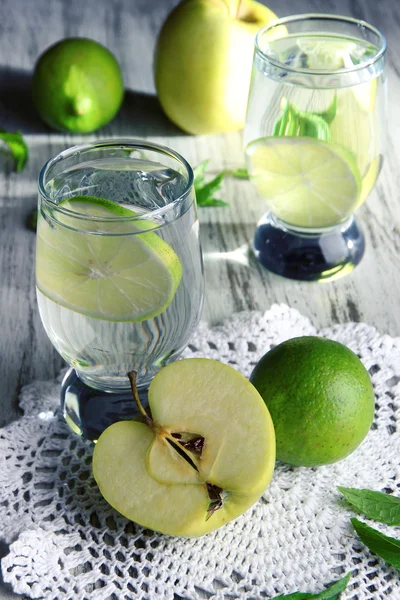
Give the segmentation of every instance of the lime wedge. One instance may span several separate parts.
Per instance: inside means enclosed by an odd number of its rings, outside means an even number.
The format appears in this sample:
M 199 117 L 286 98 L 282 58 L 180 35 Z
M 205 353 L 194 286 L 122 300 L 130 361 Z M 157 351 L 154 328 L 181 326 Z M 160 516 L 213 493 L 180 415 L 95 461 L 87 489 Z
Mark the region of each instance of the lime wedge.
M 377 92 L 377 77 L 368 81 L 359 84 L 351 88 L 357 101 L 362 109 L 367 112 L 371 112 L 375 109 Z
M 309 37 L 301 38 L 296 42 L 300 48 L 307 56 L 307 67 L 316 70 L 329 70 L 333 71 L 350 66 L 349 62 L 353 63 L 350 58 L 352 52 L 357 49 L 357 44 L 353 41 L 344 39 L 320 36 L 311 36 Z
M 379 174 L 382 164 L 382 157 L 378 154 L 372 161 L 367 171 L 362 180 L 362 186 L 359 200 L 357 206 L 357 208 L 366 200 L 373 188 L 375 184 Z
M 135 217 L 136 213 L 110 201 L 86 196 L 78 196 L 60 203 L 61 208 L 79 213 L 79 218 L 61 212 L 56 214 L 63 224 L 51 223 L 41 217 L 38 224 L 36 276 L 38 288 L 47 296 L 64 307 L 92 317 L 113 321 L 141 321 L 160 315 L 171 302 L 180 282 L 182 274 L 181 262 L 172 248 L 156 232 L 143 230 L 154 228 L 154 223 L 144 220 L 125 220 L 121 224 L 115 216 Z M 93 217 L 105 219 L 98 223 Z M 90 234 L 84 230 L 95 232 Z
M 372 161 L 380 152 L 380 125 L 379 114 L 373 110 L 365 110 L 360 108 L 361 90 L 367 90 L 362 84 L 351 88 L 344 88 L 337 91 L 337 108 L 335 116 L 330 125 L 332 139 L 338 144 L 351 150 L 356 160 L 358 168 L 362 178 L 365 177 Z M 360 96 L 356 97 L 355 90 L 360 89 Z M 374 80 L 371 80 L 368 84 L 372 84 Z M 367 103 L 367 97 L 363 98 Z
M 307 67 L 316 70 L 326 70 L 333 71 L 341 69 L 350 69 L 360 64 L 362 60 L 367 60 L 377 54 L 377 48 L 371 45 L 364 48 L 360 47 L 355 41 L 343 39 L 335 39 L 331 37 L 325 38 L 319 36 L 300 38 L 297 43 L 301 50 L 306 55 Z M 377 77 L 366 81 L 352 86 L 351 90 L 358 102 L 360 107 L 367 112 L 374 111 L 377 92 Z
M 273 214 L 282 220 L 294 226 L 319 228 L 333 226 L 343 221 L 353 212 L 359 197 L 361 186 L 361 178 L 352 154 L 335 144 L 306 137 L 265 137 L 251 142 L 246 149 L 247 164 L 250 177 L 261 195 L 266 199 Z

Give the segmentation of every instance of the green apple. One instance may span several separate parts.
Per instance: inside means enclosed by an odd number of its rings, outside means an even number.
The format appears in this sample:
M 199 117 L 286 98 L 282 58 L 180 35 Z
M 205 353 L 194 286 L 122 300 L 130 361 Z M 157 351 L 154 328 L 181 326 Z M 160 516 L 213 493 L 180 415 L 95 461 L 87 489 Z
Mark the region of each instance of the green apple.
M 103 432 L 96 444 L 93 459 L 93 473 L 102 495 L 121 514 L 143 526 L 166 534 L 188 537 L 203 535 L 238 517 L 261 497 L 272 477 L 275 461 L 275 436 L 271 417 L 260 395 L 248 380 L 231 367 L 211 359 L 185 359 L 168 365 L 157 374 L 150 385 L 148 396 L 151 418 L 145 411 L 138 398 L 134 373 L 129 374 L 133 393 L 144 421 L 124 421 L 113 424 Z
M 155 58 L 155 81 L 159 100 L 167 116 L 182 129 L 192 134 L 204 134 L 226 132 L 240 129 L 244 126 L 254 47 L 255 34 L 263 26 L 276 19 L 276 15 L 268 8 L 253 0 L 183 0 L 171 13 L 164 24 L 159 36 Z

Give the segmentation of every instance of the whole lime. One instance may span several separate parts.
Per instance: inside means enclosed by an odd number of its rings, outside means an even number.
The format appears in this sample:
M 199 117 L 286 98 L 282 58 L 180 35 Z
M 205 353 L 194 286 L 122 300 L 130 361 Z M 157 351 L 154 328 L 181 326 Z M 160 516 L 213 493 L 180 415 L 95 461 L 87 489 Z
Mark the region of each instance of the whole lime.
M 122 102 L 124 91 L 123 81 L 120 68 L 115 58 L 108 49 L 93 40 L 82 38 L 67 38 L 50 47 L 39 58 L 35 66 L 32 85 L 32 94 L 34 103 L 42 119 L 54 129 L 78 133 L 92 132 L 106 124 L 116 115 Z
M 369 374 L 357 356 L 349 348 L 335 341 L 312 336 L 305 336 L 292 339 L 278 345 L 263 356 L 252 372 L 250 380 L 262 396 L 270 412 L 275 428 L 278 459 L 293 465 L 314 466 L 333 463 L 344 458 L 354 451 L 366 436 L 372 424 L 374 413 L 374 394 Z

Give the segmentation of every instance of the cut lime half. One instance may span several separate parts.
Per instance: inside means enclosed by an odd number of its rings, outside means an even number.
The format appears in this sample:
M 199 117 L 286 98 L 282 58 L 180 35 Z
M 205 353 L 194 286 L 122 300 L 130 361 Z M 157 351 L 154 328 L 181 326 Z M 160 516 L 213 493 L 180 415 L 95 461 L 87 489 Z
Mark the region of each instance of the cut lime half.
M 351 215 L 358 201 L 361 187 L 361 178 L 355 161 L 351 153 L 336 144 L 305 137 L 265 137 L 251 142 L 246 149 L 247 164 L 250 177 L 260 193 L 266 200 L 270 209 L 276 217 L 296 227 L 315 228 L 331 227 L 343 221 Z
M 134 212 L 111 201 L 85 196 L 78 196 L 60 203 L 61 208 L 80 214 L 79 218 L 67 213 L 56 213 L 61 223 L 49 223 L 41 216 L 38 225 L 36 276 L 38 287 L 42 293 L 62 306 L 91 317 L 114 321 L 142 321 L 158 315 L 166 309 L 174 297 L 182 276 L 182 267 L 179 258 L 169 244 L 153 231 L 142 231 L 155 227 L 153 222 L 135 219 L 119 222 L 115 217 L 136 217 Z M 89 230 L 93 232 L 100 216 L 99 226 L 101 233 L 88 233 L 84 231 L 90 225 Z

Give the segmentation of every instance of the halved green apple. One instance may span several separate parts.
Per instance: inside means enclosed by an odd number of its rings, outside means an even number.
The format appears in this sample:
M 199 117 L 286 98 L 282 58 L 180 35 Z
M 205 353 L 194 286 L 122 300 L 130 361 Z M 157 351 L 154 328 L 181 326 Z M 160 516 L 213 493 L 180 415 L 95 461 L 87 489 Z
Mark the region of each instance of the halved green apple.
M 96 444 L 93 459 L 93 473 L 102 495 L 121 514 L 143 526 L 166 534 L 189 537 L 203 535 L 238 517 L 261 497 L 272 477 L 275 461 L 275 436 L 271 417 L 260 395 L 248 380 L 233 368 L 217 361 L 208 359 L 185 359 L 171 364 L 160 371 L 152 381 L 148 395 L 151 418 L 145 411 L 140 403 L 135 386 L 134 375 L 130 374 L 133 393 L 145 422 L 127 421 L 115 423 L 105 430 Z

